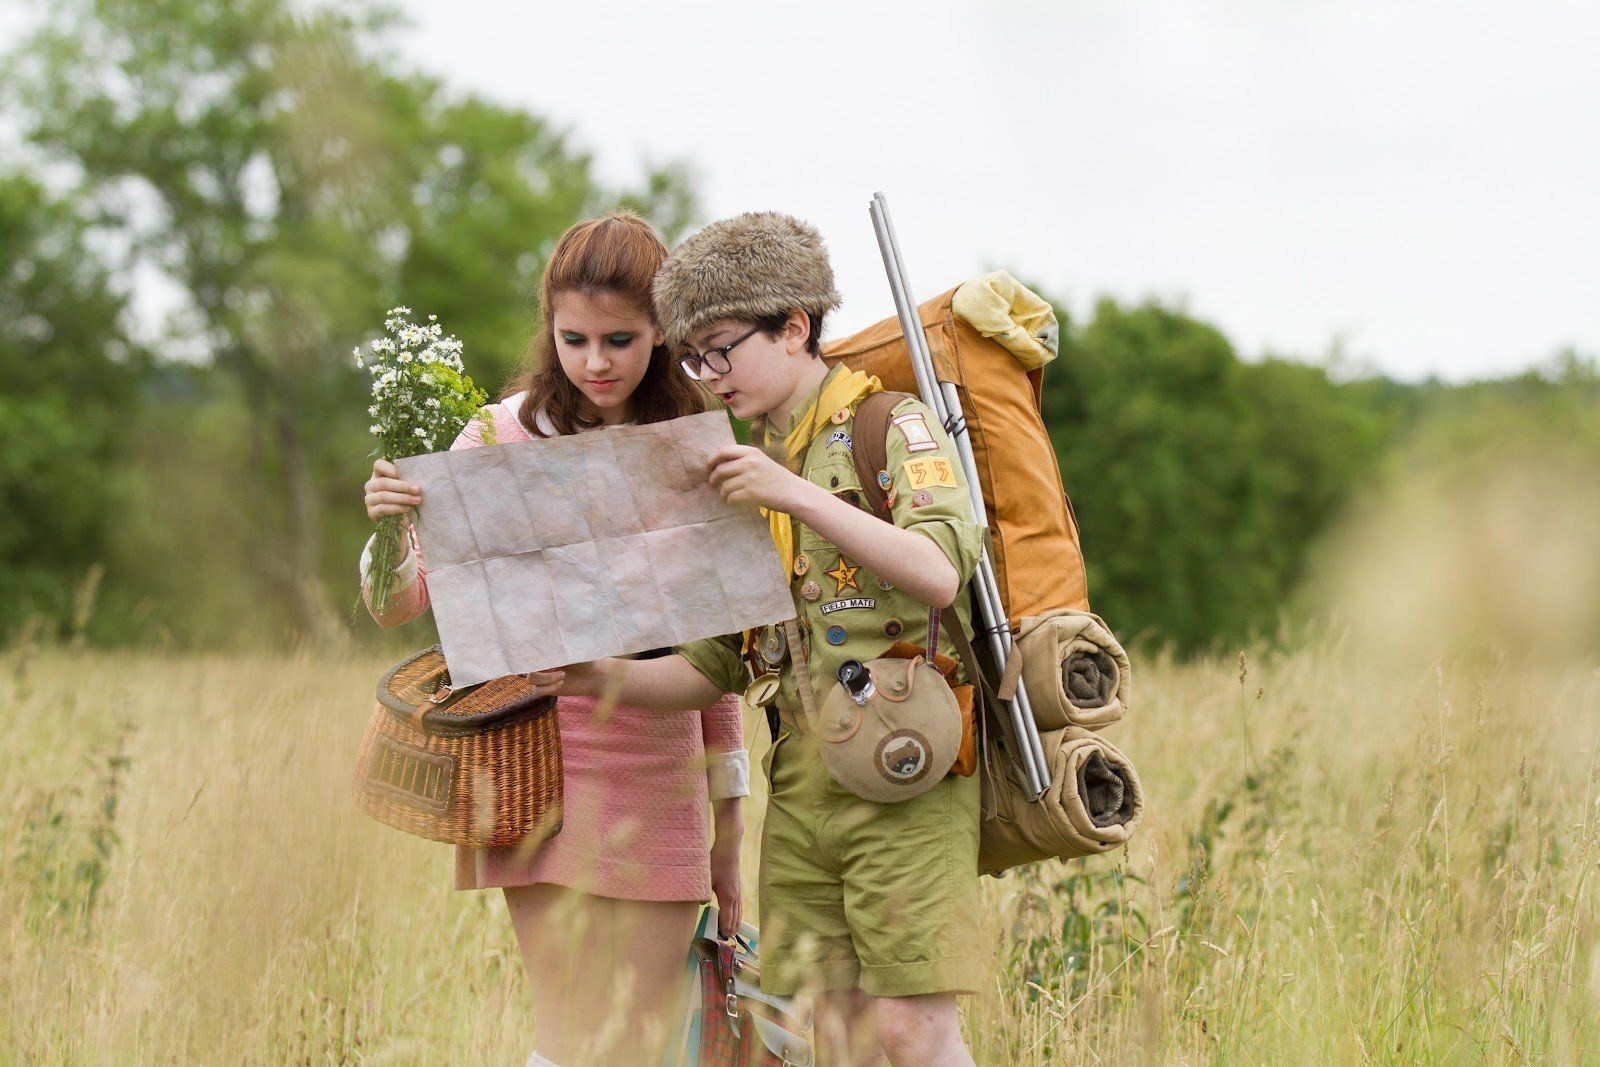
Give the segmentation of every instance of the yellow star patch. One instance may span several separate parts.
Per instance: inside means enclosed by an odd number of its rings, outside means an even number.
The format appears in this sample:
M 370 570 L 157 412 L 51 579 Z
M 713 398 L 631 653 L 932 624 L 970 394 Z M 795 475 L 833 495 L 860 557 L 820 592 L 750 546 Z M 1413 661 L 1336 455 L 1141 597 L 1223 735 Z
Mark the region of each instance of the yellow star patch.
M 841 555 L 834 570 L 824 572 L 826 576 L 834 579 L 837 585 L 835 597 L 842 596 L 845 589 L 861 590 L 856 577 L 860 566 L 851 566 Z

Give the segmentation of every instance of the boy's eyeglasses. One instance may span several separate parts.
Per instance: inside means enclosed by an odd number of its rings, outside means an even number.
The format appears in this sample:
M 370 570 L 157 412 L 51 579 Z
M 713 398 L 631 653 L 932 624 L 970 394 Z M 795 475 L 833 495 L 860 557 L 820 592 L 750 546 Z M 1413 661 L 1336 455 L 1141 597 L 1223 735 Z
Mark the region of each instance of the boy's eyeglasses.
M 729 343 L 706 351 L 700 354 L 690 353 L 681 356 L 678 361 L 680 367 L 693 380 L 700 381 L 702 367 L 709 366 L 716 374 L 725 374 L 731 372 L 731 361 L 729 357 L 731 350 L 761 329 L 757 326 Z

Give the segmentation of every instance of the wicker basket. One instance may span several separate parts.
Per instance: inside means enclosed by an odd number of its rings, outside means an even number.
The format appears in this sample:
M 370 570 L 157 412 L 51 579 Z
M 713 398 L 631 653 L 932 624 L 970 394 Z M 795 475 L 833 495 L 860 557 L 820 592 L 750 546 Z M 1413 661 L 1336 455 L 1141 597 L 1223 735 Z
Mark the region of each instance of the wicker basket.
M 515 675 L 452 691 L 443 655 L 437 644 L 402 661 L 386 672 L 377 687 L 377 705 L 360 748 L 354 779 L 356 803 L 367 815 L 390 826 L 427 839 L 471 847 L 534 845 L 553 835 L 561 825 L 562 761 L 554 697 L 537 698 L 525 678 Z

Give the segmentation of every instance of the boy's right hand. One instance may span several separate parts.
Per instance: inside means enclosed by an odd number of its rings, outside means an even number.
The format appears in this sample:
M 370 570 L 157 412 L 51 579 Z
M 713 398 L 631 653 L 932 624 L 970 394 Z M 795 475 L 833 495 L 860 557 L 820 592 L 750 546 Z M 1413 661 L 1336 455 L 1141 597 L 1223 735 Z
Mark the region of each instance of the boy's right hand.
M 403 516 L 422 503 L 422 492 L 420 487 L 402 480 L 395 465 L 387 459 L 379 458 L 374 461 L 372 477 L 365 483 L 364 503 L 368 517 L 374 521 L 386 516 L 395 515 Z

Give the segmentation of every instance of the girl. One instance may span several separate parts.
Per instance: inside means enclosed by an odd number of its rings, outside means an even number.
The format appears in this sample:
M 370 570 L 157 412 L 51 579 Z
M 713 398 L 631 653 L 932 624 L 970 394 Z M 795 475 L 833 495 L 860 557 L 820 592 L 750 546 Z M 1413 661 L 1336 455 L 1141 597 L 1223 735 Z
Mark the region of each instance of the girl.
M 561 698 L 558 711 L 564 766 L 564 826 L 539 849 L 457 849 L 456 887 L 503 889 L 532 992 L 538 1043 L 529 1065 L 658 1061 L 661 1037 L 667 1032 L 699 903 L 715 892 L 723 931 L 737 930 L 739 911 L 740 798 L 748 793 L 748 762 L 737 698 L 727 696 L 703 711 L 669 714 L 623 706 L 598 714 L 592 698 Z M 704 394 L 673 366 L 651 308 L 650 285 L 668 251 L 650 225 L 631 213 L 619 212 L 572 226 L 559 240 L 545 268 L 540 288 L 541 323 L 529 373 L 490 409 L 495 433 L 486 443 L 480 419 L 474 419 L 451 447 L 468 448 L 659 421 L 703 411 Z M 373 617 L 385 627 L 417 618 L 429 604 L 426 575 L 414 537 L 408 535 L 389 609 Z M 369 517 L 406 513 L 423 502 L 419 488 L 400 479 L 392 462 L 378 458 L 364 492 Z M 707 797 L 714 809 L 715 843 L 708 838 Z

